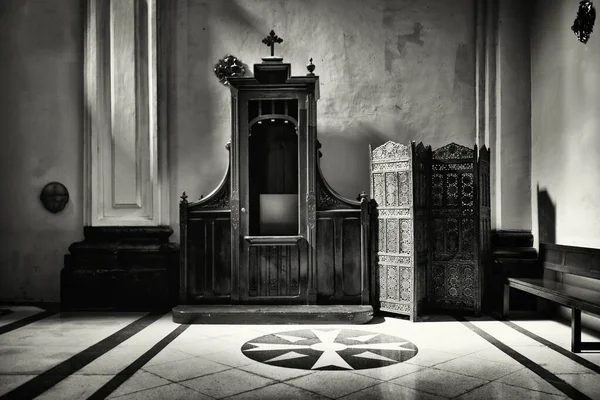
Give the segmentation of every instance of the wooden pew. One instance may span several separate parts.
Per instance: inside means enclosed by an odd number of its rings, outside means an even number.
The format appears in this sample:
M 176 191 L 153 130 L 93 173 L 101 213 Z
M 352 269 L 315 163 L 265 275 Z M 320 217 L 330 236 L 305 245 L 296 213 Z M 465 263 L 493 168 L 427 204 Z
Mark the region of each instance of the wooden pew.
M 572 313 L 571 324 L 571 351 L 577 353 L 583 350 L 600 350 L 600 342 L 581 342 L 581 311 L 600 316 L 600 290 L 592 290 L 577 284 L 569 283 L 563 283 L 564 276 L 568 274 L 589 278 L 600 281 L 600 249 L 596 249 L 540 243 L 540 259 L 545 273 L 543 279 L 515 278 L 508 278 L 504 286 L 503 313 L 504 317 L 508 316 L 510 309 L 510 289 L 517 289 L 570 308 Z

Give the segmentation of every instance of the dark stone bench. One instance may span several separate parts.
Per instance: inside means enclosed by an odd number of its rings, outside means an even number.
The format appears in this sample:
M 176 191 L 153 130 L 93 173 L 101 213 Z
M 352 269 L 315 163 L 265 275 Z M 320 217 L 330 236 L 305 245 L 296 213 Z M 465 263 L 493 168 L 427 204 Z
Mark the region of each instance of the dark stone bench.
M 503 316 L 507 316 L 510 311 L 509 307 L 510 301 L 509 295 L 511 288 L 526 292 L 536 296 L 570 308 L 572 313 L 571 322 L 572 333 L 571 338 L 571 351 L 577 353 L 583 350 L 600 350 L 600 343 L 594 342 L 581 342 L 581 311 L 600 316 L 600 291 L 591 289 L 572 283 L 564 283 L 562 279 L 566 273 L 596 280 L 600 280 L 600 250 L 587 248 L 540 243 L 540 260 L 543 266 L 545 276 L 539 279 L 527 278 L 508 278 L 504 287 Z

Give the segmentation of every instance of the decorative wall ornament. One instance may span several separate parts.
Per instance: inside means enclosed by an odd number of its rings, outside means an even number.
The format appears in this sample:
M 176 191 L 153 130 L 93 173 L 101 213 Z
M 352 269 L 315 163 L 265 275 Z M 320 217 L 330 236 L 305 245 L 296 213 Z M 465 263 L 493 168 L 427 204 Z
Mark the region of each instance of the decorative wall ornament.
M 577 37 L 579 41 L 585 44 L 588 42 L 591 33 L 592 33 L 596 17 L 596 12 L 592 2 L 588 0 L 584 0 L 579 3 L 579 9 L 574 23 L 571 28 Z
M 232 55 L 228 55 L 218 61 L 215 65 L 214 70 L 215 74 L 221 83 L 228 86 L 227 78 L 234 76 L 237 77 L 243 77 L 245 74 L 245 68 L 241 61 L 236 57 Z
M 69 193 L 66 187 L 62 184 L 58 182 L 51 182 L 43 187 L 40 195 L 40 199 L 45 209 L 53 213 L 58 213 L 64 209 L 69 200 Z

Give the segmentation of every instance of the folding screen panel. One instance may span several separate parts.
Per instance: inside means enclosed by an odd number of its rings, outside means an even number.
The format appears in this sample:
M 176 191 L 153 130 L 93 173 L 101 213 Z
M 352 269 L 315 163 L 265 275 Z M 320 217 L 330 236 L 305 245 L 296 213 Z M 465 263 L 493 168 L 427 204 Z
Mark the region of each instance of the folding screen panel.
M 423 212 L 426 208 L 427 191 L 413 190 L 415 180 L 421 184 L 427 169 L 424 163 L 418 164 L 417 175 L 414 169 L 414 159 L 415 145 L 407 146 L 389 141 L 376 149 L 370 149 L 371 163 L 371 196 L 375 203 L 378 229 L 375 233 L 378 237 L 374 254 L 375 262 L 371 265 L 375 269 L 374 278 L 378 284 L 378 300 L 381 310 L 409 316 L 413 321 L 416 317 L 422 301 L 425 297 L 425 279 L 427 260 L 427 250 L 423 243 L 415 243 L 415 229 L 420 237 L 426 235 L 427 217 Z M 428 152 L 421 143 L 420 144 L 420 159 Z
M 489 150 L 482 147 L 478 161 L 477 146 L 473 149 L 452 143 L 433 152 L 430 147 L 422 144 L 407 146 L 390 141 L 375 149 L 370 149 L 371 163 L 371 194 L 377 220 L 374 224 L 373 259 L 372 265 L 376 296 L 381 310 L 409 316 L 413 321 L 426 308 L 433 310 L 481 311 L 484 265 L 488 259 L 490 243 Z
M 429 289 L 429 304 L 433 309 L 481 311 L 481 284 L 482 272 L 480 263 L 479 212 L 477 186 L 478 177 L 477 148 L 472 149 L 452 143 L 433 152 L 431 169 L 431 255 Z

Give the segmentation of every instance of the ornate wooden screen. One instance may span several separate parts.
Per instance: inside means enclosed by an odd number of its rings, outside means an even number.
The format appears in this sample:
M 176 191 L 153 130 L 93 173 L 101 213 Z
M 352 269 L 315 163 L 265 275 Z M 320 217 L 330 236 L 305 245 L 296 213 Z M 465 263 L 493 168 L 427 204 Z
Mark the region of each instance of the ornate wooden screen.
M 477 313 L 481 311 L 481 288 L 482 270 L 480 261 L 481 249 L 479 234 L 480 228 L 480 212 L 478 202 L 478 179 L 477 147 L 472 149 L 452 143 L 437 150 L 432 153 L 431 188 L 431 257 L 428 290 L 429 303 L 432 308 L 467 310 L 471 310 Z
M 418 316 L 427 305 L 427 278 L 429 259 L 430 245 L 429 241 L 430 219 L 430 194 L 431 146 L 424 146 L 422 142 L 417 145 L 413 142 L 412 147 L 414 218 L 414 263 L 417 274 L 415 284 L 417 308 L 416 312 Z
M 425 298 L 425 290 L 420 288 L 420 283 L 424 283 L 427 261 L 416 260 L 416 250 L 419 255 L 428 252 L 421 246 L 415 246 L 415 202 L 413 190 L 413 152 L 414 148 L 389 141 L 374 150 L 370 148 L 371 164 L 371 195 L 377 210 L 377 222 L 378 232 L 374 232 L 377 236 L 374 269 L 375 267 L 374 279 L 378 282 L 379 304 L 381 310 L 406 315 L 413 321 L 418 314 L 420 302 Z M 426 230 L 426 224 L 423 220 L 423 193 L 419 191 L 419 229 L 421 236 Z M 417 180 L 422 183 L 422 173 Z M 424 165 L 422 170 L 427 171 Z

